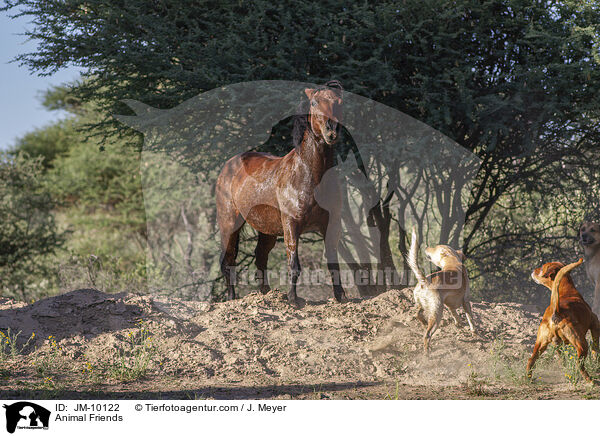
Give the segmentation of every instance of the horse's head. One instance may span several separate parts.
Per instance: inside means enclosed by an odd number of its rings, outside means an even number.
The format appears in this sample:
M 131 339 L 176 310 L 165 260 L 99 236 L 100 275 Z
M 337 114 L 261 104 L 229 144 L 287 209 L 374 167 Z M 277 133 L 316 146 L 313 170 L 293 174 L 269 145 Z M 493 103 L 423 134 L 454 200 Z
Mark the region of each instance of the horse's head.
M 325 86 L 316 89 L 306 88 L 305 92 L 310 102 L 310 105 L 308 117 L 310 126 L 314 134 L 318 137 L 322 137 L 325 142 L 330 145 L 334 143 L 337 139 L 342 115 L 342 88 L 340 83 L 336 80 L 328 81 Z

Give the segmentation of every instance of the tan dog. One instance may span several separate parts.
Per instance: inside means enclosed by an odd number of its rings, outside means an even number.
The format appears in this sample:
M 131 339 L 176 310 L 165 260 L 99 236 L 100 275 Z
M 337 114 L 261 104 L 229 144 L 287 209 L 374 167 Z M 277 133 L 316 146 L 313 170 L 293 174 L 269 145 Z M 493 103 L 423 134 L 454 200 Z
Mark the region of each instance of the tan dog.
M 460 250 L 455 250 L 446 245 L 439 245 L 424 249 L 431 262 L 442 269 L 426 277 L 419 269 L 417 257 L 418 253 L 417 235 L 413 233 L 409 251 L 406 261 L 416 277 L 418 282 L 413 291 L 414 298 L 418 308 L 417 317 L 427 328 L 424 337 L 424 350 L 428 352 L 430 339 L 442 320 L 444 305 L 449 309 L 458 327 L 462 324 L 455 309 L 462 306 L 466 314 L 471 331 L 474 331 L 470 299 L 470 291 L 467 272 L 462 262 L 466 258 Z
M 583 247 L 586 263 L 586 272 L 588 277 L 595 287 L 592 305 L 592 309 L 596 315 L 600 315 L 600 224 L 592 222 L 584 222 L 581 226 L 578 234 L 579 242 Z
M 532 368 L 536 360 L 545 350 L 550 343 L 557 345 L 563 342 L 574 346 L 578 356 L 578 368 L 584 378 L 589 382 L 593 382 L 584 366 L 584 360 L 588 352 L 588 344 L 586 338 L 587 331 L 591 330 L 592 340 L 592 350 L 597 353 L 600 330 L 600 323 L 597 317 L 576 289 L 569 273 L 573 269 L 582 264 L 583 258 L 579 261 L 565 266 L 559 262 L 546 263 L 540 268 L 535 269 L 532 273 L 532 277 L 536 282 L 545 286 L 552 290 L 551 301 L 544 314 L 538 330 L 537 337 L 533 352 L 527 364 L 527 376 L 531 377 Z

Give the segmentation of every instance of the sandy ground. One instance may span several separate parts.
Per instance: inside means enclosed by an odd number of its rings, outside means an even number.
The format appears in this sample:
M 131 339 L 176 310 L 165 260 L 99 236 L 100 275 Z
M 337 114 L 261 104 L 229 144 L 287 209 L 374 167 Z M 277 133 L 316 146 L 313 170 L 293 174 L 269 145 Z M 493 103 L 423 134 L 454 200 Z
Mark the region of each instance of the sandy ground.
M 533 383 L 524 378 L 526 360 L 532 348 L 542 308 L 508 303 L 473 303 L 478 334 L 472 334 L 466 326 L 456 327 L 446 312 L 442 328 L 433 336 L 431 353 L 427 357 L 421 350 L 423 327 L 415 318 L 410 291 L 391 290 L 377 297 L 340 304 L 333 301 L 309 302 L 296 310 L 288 306 L 281 292 L 273 291 L 266 295 L 254 293 L 236 301 L 221 303 L 190 302 L 170 298 L 124 294 L 107 294 L 91 289 L 82 289 L 29 304 L 0 298 L 0 330 L 6 335 L 20 332 L 13 352 L 5 344 L 0 375 L 0 398 L 70 398 L 255 399 L 439 399 L 466 398 L 493 399 L 600 398 L 600 388 L 573 382 L 569 370 L 553 352 L 547 352 L 536 368 Z

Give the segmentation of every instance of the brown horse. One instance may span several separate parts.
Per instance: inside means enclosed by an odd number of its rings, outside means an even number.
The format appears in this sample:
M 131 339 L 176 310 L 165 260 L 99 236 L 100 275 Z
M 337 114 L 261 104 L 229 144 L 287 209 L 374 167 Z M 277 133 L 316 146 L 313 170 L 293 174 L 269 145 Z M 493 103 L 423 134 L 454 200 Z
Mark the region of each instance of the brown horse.
M 277 237 L 283 235 L 285 244 L 291 283 L 287 298 L 291 305 L 297 306 L 296 284 L 301 270 L 298 255 L 298 241 L 301 234 L 313 231 L 321 232 L 325 241 L 325 253 L 333 284 L 334 297 L 340 302 L 347 300 L 340 279 L 337 252 L 340 230 L 341 195 L 338 183 L 320 184 L 324 173 L 334 165 L 334 145 L 339 136 L 342 107 L 342 87 L 338 81 L 329 81 L 325 86 L 314 89 L 305 89 L 306 99 L 300 106 L 298 113 L 294 118 L 293 135 L 294 149 L 282 158 L 265 153 L 247 152 L 235 156 L 226 163 L 217 180 L 216 189 L 216 205 L 222 244 L 221 269 L 227 284 L 229 299 L 234 299 L 235 265 L 241 228 L 247 221 L 258 233 L 258 241 L 255 251 L 255 261 L 261 293 L 268 292 L 267 266 L 268 254 L 275 245 Z M 315 199 L 315 192 L 321 198 L 330 199 L 326 211 Z

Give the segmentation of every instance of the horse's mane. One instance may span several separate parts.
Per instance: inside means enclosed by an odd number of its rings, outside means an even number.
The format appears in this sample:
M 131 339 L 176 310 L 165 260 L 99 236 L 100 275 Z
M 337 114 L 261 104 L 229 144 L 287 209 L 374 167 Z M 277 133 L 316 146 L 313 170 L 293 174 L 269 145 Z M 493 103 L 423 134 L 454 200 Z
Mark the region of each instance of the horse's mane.
M 304 98 L 303 98 L 296 111 L 296 113 L 293 118 L 293 127 L 292 134 L 293 144 L 296 149 L 301 146 L 304 137 L 304 134 L 308 127 L 308 115 L 310 111 L 310 101 Z M 317 88 L 317 91 L 326 89 L 330 89 L 340 96 L 341 96 L 343 89 L 341 83 L 337 80 L 330 80 L 323 85 Z

